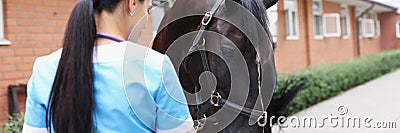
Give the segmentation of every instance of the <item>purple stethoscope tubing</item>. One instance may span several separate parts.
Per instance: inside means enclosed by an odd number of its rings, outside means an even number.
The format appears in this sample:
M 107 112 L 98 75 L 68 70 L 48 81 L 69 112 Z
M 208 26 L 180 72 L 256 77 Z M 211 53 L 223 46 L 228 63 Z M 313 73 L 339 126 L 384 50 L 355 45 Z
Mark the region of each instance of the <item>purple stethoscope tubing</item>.
M 106 38 L 117 42 L 124 42 L 125 40 L 114 36 L 109 34 L 101 33 L 97 33 L 97 36 L 102 38 Z

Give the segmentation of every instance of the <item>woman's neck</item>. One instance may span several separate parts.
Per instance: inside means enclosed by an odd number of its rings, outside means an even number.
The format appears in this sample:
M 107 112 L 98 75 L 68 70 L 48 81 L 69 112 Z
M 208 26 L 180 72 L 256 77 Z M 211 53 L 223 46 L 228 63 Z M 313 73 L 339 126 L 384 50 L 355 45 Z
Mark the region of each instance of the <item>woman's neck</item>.
M 97 16 L 97 32 L 107 34 L 112 36 L 118 38 L 125 40 L 127 39 L 127 36 L 123 34 L 125 33 L 124 32 L 122 28 L 122 24 L 117 21 L 109 21 L 112 20 L 120 20 L 120 18 L 118 18 L 118 16 L 110 14 L 106 12 L 103 12 L 102 15 Z M 97 45 L 99 46 L 103 45 L 114 44 L 118 42 L 116 41 L 111 39 L 99 37 L 97 40 Z

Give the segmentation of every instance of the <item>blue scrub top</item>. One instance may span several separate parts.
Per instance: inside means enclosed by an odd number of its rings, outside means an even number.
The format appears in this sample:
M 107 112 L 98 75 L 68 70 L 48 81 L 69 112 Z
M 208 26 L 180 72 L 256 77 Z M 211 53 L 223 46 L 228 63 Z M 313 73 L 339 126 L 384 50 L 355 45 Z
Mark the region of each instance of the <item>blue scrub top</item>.
M 93 119 L 94 119 L 95 132 L 114 133 L 129 133 L 136 132 L 140 133 L 153 132 L 186 132 L 192 130 L 193 122 L 191 118 L 183 91 L 173 65 L 168 57 L 146 47 L 129 42 L 119 43 L 95 47 L 93 61 L 95 77 L 94 85 L 95 91 L 95 106 Z M 51 54 L 37 58 L 34 64 L 32 75 L 28 83 L 28 95 L 26 103 L 26 108 L 23 132 L 47 132 L 46 127 L 46 110 L 52 85 L 56 74 L 58 64 L 62 50 L 61 49 Z

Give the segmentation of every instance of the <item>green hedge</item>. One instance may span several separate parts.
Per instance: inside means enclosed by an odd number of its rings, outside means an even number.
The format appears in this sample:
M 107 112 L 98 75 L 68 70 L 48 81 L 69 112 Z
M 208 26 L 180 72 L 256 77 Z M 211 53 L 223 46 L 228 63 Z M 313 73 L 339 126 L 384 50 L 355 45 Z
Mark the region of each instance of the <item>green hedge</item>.
M 10 133 L 22 133 L 22 129 L 24 121 L 24 113 L 16 113 L 12 115 L 8 115 L 9 120 L 5 123 L 1 126 L 3 126 L 1 130 L 3 130 L 3 132 Z
M 381 76 L 400 68 L 400 50 L 393 50 L 354 59 L 349 61 L 308 68 L 302 71 L 290 74 L 279 74 L 278 76 L 277 87 L 273 98 L 279 98 L 291 89 L 292 89 L 301 82 L 305 82 L 306 84 L 302 90 L 295 96 L 293 100 L 288 106 L 284 112 L 284 115 L 291 115 L 322 101 L 339 94 L 349 89 Z

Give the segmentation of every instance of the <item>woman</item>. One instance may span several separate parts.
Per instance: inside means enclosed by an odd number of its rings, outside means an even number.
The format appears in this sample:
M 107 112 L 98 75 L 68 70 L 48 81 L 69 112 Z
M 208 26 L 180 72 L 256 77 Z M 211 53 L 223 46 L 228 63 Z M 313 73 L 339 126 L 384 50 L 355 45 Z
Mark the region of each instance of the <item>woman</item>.
M 34 64 L 32 75 L 28 84 L 28 94 L 23 132 L 48 132 L 65 133 L 116 132 L 120 133 L 129 132 L 186 132 L 191 131 L 193 125 L 183 92 L 173 66 L 168 57 L 146 48 L 125 40 L 129 37 L 130 32 L 147 11 L 150 1 L 142 0 L 80 0 L 74 8 L 68 22 L 63 43 L 63 48 L 49 55 L 37 58 Z

